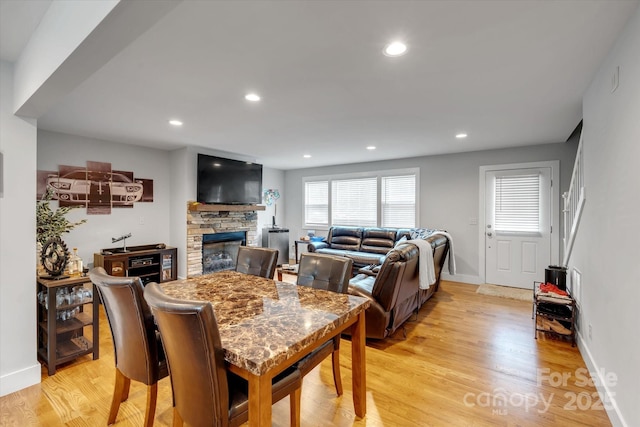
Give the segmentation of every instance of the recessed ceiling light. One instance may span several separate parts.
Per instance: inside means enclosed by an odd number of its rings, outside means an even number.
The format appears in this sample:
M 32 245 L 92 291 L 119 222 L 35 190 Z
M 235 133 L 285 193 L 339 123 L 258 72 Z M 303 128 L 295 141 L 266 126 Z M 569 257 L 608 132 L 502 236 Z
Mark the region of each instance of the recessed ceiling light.
M 395 57 L 400 56 L 406 53 L 407 49 L 407 47 L 404 43 L 397 41 L 389 44 L 385 47 L 384 52 L 385 55 L 391 57 Z
M 311 155 L 309 154 L 304 154 L 303 157 L 306 158 L 311 158 Z
M 257 102 L 261 100 L 260 96 L 254 93 L 250 93 L 246 95 L 245 94 L 245 99 L 252 102 Z
M 183 122 L 179 120 L 173 119 L 171 120 L 169 120 L 169 124 L 173 125 L 174 126 L 182 126 L 183 124 Z
M 466 138 L 468 135 L 465 133 L 458 133 L 457 135 L 456 133 L 456 138 L 461 139 Z
M 377 148 L 374 146 L 367 146 L 366 149 L 369 150 L 374 150 Z

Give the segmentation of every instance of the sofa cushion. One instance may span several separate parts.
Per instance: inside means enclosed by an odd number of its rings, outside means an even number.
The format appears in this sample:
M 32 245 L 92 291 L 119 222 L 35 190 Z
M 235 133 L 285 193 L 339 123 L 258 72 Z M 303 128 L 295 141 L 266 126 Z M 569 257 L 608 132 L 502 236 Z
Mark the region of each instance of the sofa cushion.
M 384 255 L 395 246 L 397 231 L 396 229 L 374 228 L 365 228 L 363 231 L 362 243 L 359 251 L 376 253 Z
M 352 259 L 355 266 L 362 266 L 376 264 L 381 264 L 384 258 L 384 255 L 374 253 L 354 251 L 346 250 L 342 250 L 331 248 L 322 248 L 314 250 L 318 253 L 333 255 L 345 257 Z
M 359 250 L 362 238 L 362 227 L 332 227 L 330 234 L 327 239 L 332 249 L 351 250 Z

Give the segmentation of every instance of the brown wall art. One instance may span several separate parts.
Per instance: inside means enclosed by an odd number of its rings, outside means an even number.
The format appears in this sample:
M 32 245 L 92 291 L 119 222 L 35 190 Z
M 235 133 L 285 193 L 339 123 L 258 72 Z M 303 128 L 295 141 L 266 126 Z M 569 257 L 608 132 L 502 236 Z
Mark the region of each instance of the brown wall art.
M 134 172 L 113 170 L 110 163 L 87 161 L 87 167 L 60 165 L 58 171 L 37 171 L 37 196 L 40 201 L 47 191 L 51 191 L 52 200 L 58 200 L 61 206 L 83 206 L 87 208 L 87 214 L 110 214 L 112 208 L 132 208 L 135 202 L 153 202 L 153 180 L 134 177 Z

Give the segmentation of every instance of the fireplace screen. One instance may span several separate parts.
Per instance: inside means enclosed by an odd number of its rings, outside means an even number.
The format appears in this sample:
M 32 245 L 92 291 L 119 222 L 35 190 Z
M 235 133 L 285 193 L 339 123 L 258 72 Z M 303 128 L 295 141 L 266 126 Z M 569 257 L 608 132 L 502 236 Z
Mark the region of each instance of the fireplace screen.
M 246 240 L 246 232 L 230 232 L 228 233 L 216 233 L 203 236 L 202 256 L 203 264 L 203 274 L 208 274 L 218 271 L 235 269 L 238 252 L 240 246 L 245 244 Z

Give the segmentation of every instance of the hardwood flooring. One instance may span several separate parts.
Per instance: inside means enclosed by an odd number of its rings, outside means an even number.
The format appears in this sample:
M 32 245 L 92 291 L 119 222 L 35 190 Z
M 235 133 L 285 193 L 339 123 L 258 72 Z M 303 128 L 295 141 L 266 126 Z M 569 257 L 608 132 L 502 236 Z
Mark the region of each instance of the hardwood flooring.
M 401 331 L 385 341 L 370 341 L 367 346 L 367 416 L 363 419 L 355 419 L 351 394 L 350 345 L 346 340 L 341 347 L 341 364 L 344 396 L 335 397 L 330 357 L 304 379 L 302 394 L 301 425 L 306 426 L 611 426 L 593 385 L 581 386 L 588 374 L 584 362 L 577 349 L 569 343 L 540 335 L 534 340 L 531 302 L 527 302 L 476 294 L 476 286 L 443 281 L 439 290 L 422 308 L 417 317 L 406 324 L 406 339 Z M 89 355 L 61 368 L 50 378 L 42 368 L 42 383 L 1 398 L 1 426 L 105 426 L 115 378 L 112 341 L 106 319 L 102 311 L 100 329 L 101 358 L 94 362 Z M 144 385 L 132 382 L 129 399 L 121 405 L 116 424 L 120 426 L 139 426 L 143 423 L 146 394 Z M 172 426 L 171 392 L 169 378 L 160 381 L 155 426 Z M 287 426 L 289 422 L 288 398 L 273 406 L 273 426 Z

